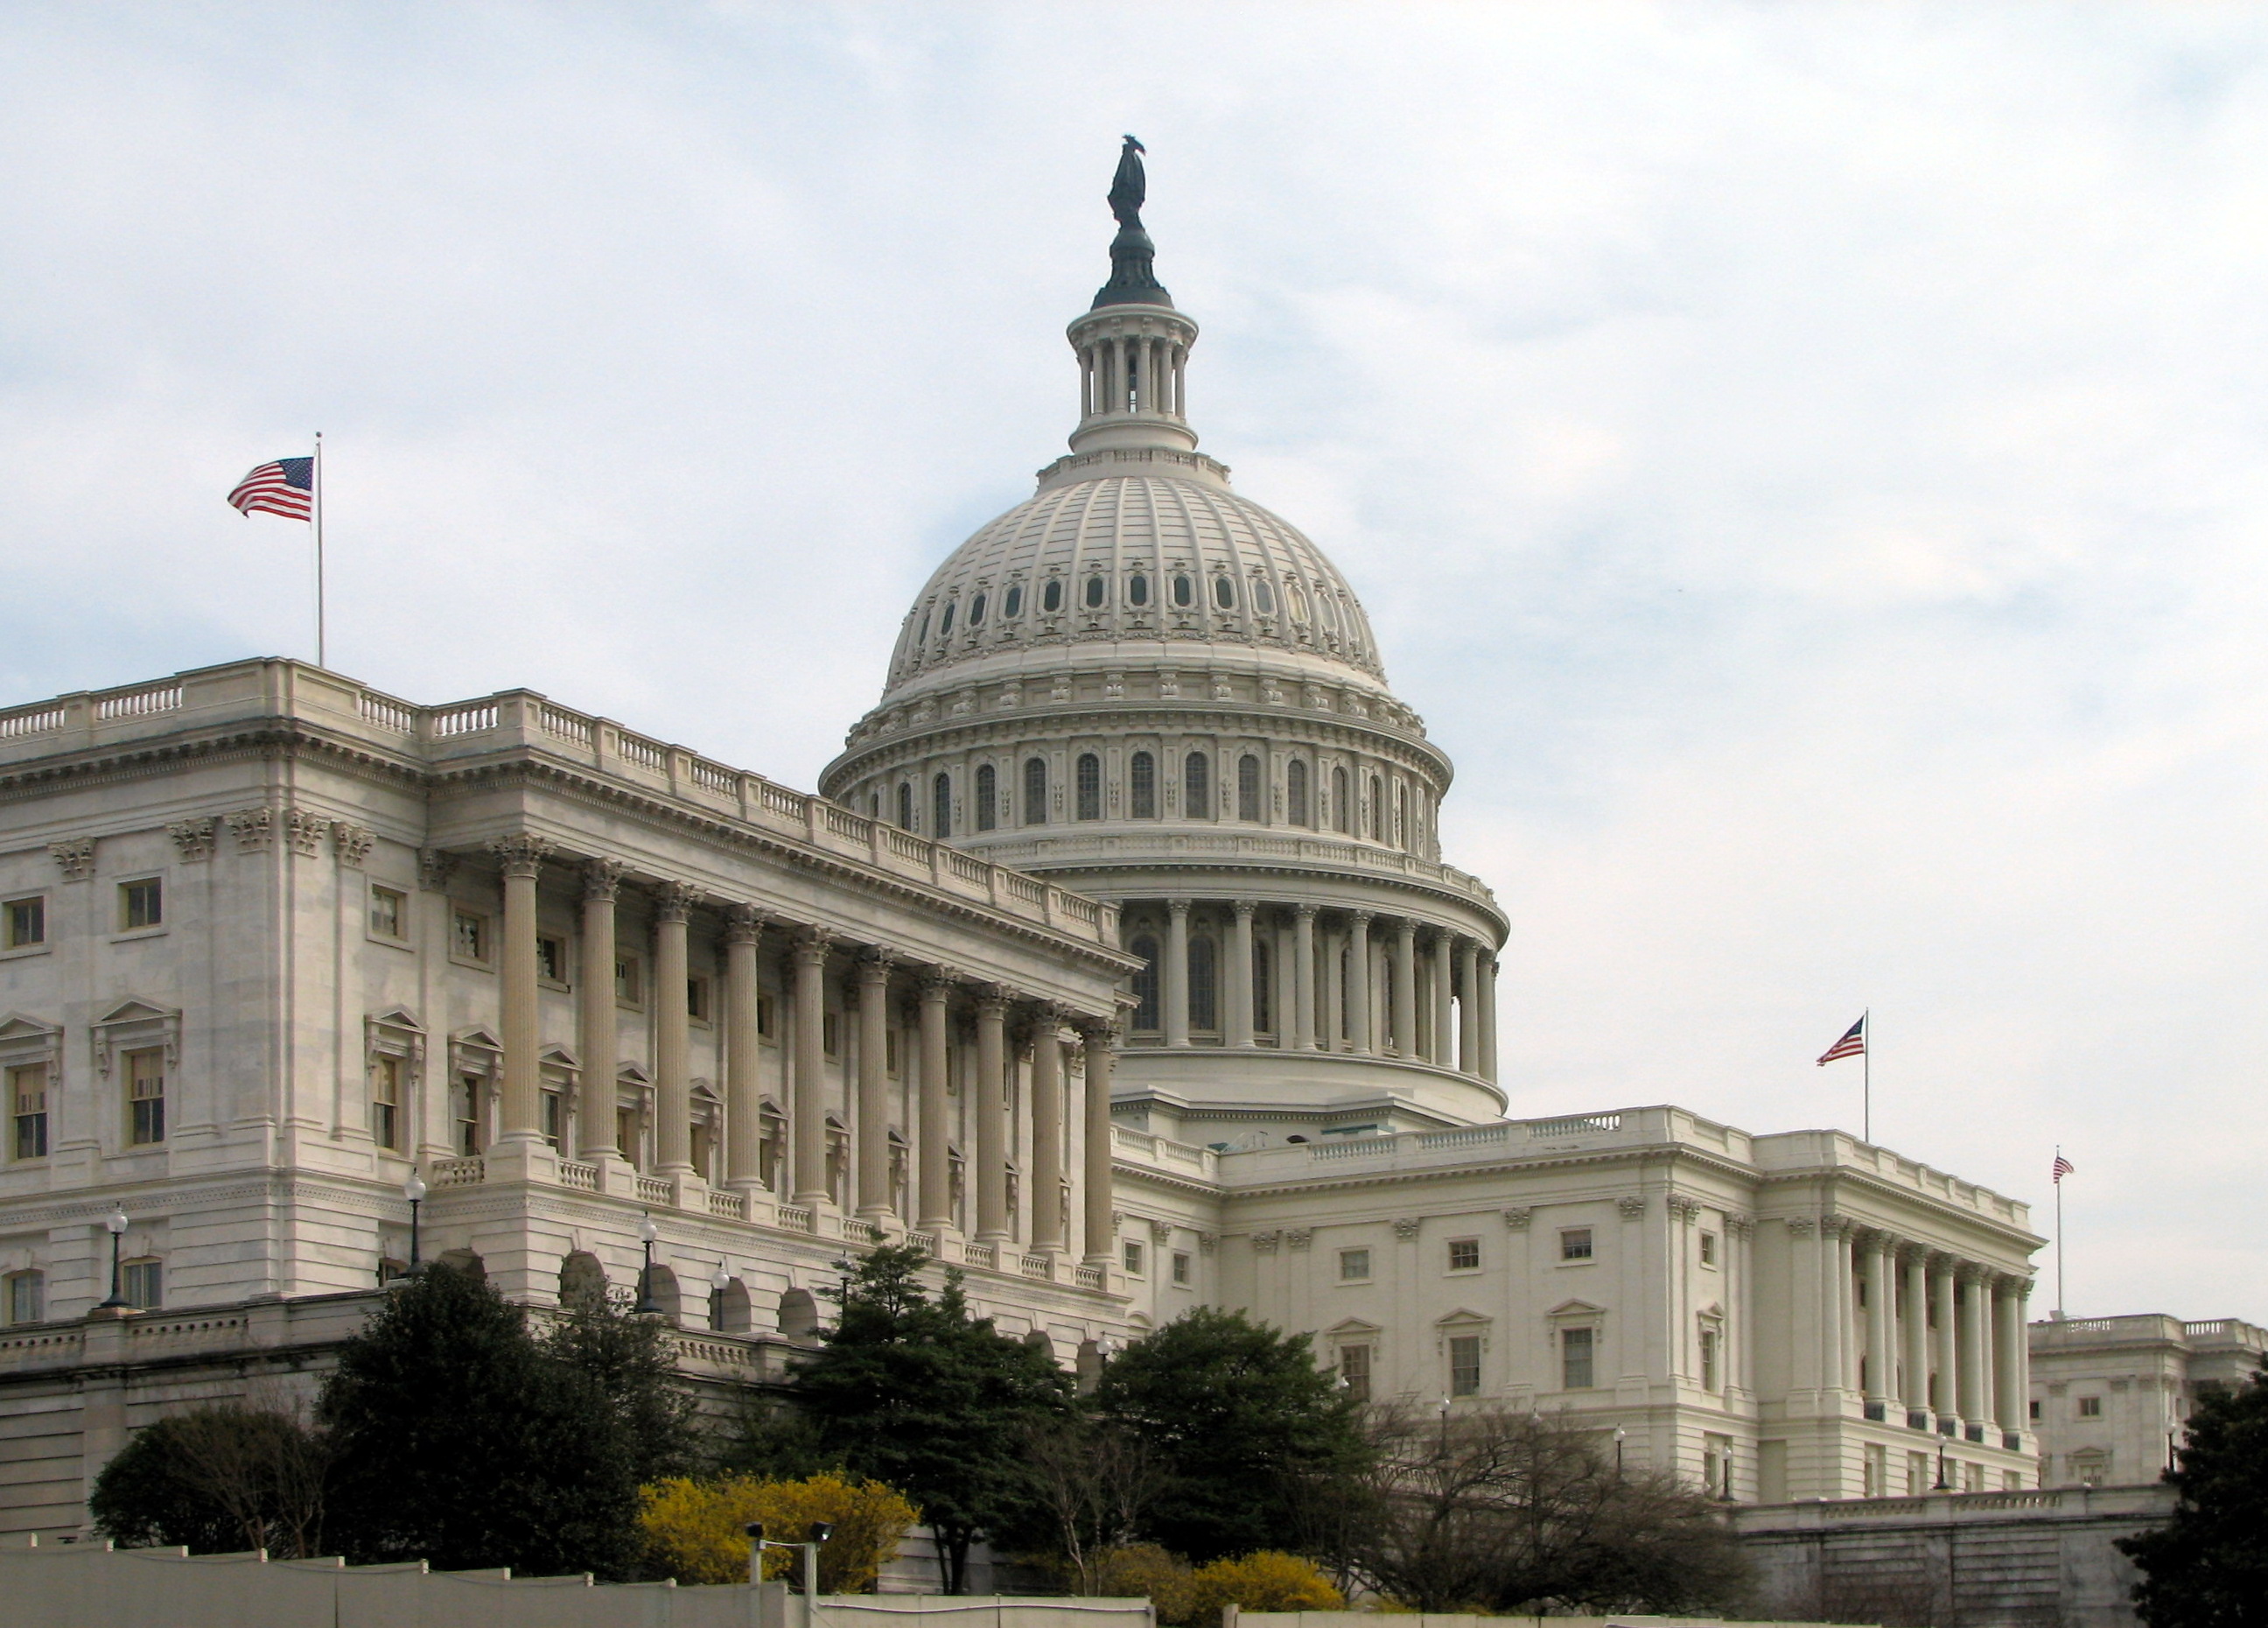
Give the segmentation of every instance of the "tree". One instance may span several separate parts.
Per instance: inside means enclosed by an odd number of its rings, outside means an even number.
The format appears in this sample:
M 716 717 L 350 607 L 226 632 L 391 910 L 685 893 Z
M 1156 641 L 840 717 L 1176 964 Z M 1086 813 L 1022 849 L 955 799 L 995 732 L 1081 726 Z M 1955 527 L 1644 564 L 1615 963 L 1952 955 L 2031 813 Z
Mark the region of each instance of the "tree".
M 2167 1525 L 2117 1543 L 2145 1575 L 2133 1590 L 2139 1617 L 2152 1628 L 2250 1628 L 2268 1623 L 2268 1366 L 2235 1391 L 2205 1396 L 2189 1422 L 2189 1440 L 2164 1479 L 2178 1490 L 2177 1502 Z
M 1085 1411 L 1045 1419 L 1030 1433 L 1027 1449 L 1040 1519 L 1074 1592 L 1084 1596 L 1101 1594 L 1100 1570 L 1104 1557 L 1134 1543 L 1148 1509 L 1164 1485 L 1163 1462 L 1142 1439 L 1123 1426 Z
M 1349 1558 L 1370 1586 L 1418 1610 L 1535 1611 L 1550 1607 L 1677 1614 L 1736 1605 L 1749 1590 L 1749 1569 L 1736 1539 L 1707 1498 L 1661 1472 L 1624 1472 L 1598 1450 L 1593 1433 L 1564 1418 L 1484 1411 L 1435 1420 L 1388 1411 L 1372 1425 L 1376 1455 Z
M 128 1547 L 176 1543 L 205 1553 L 263 1549 L 280 1558 L 307 1558 L 320 1551 L 328 1444 L 294 1413 L 222 1403 L 159 1419 L 136 1434 L 99 1474 L 89 1501 L 99 1530 Z
M 644 1490 L 640 1527 L 661 1573 L 683 1583 L 718 1584 L 746 1581 L 748 1554 L 747 1523 L 762 1521 L 775 1542 L 800 1543 L 816 1521 L 828 1522 L 833 1529 L 818 1554 L 818 1586 L 823 1595 L 869 1592 L 907 1529 L 920 1521 L 919 1512 L 894 1489 L 876 1481 L 850 1482 L 830 1473 L 791 1482 L 734 1476 L 706 1481 L 674 1478 Z M 765 1577 L 799 1580 L 798 1557 L 785 1550 L 765 1551 Z
M 970 1315 L 958 1271 L 948 1270 L 934 1299 L 917 1281 L 926 1256 L 916 1246 L 875 1249 L 836 1295 L 842 1314 L 820 1352 L 797 1364 L 799 1400 L 817 1425 L 823 1448 L 857 1474 L 885 1481 L 919 1504 L 937 1541 L 944 1593 L 963 1592 L 968 1545 L 977 1536 L 1006 1529 L 1028 1516 L 1035 1490 L 1023 1448 L 1032 1425 L 1070 1407 L 1072 1385 L 1047 1353 L 997 1332 L 989 1320 Z
M 1164 1628 L 1219 1628 L 1226 1605 L 1234 1603 L 1246 1611 L 1270 1612 L 1340 1610 L 1345 1597 L 1311 1560 L 1278 1551 L 1263 1551 L 1235 1558 L 1223 1558 L 1196 1568 L 1155 1544 L 1134 1544 L 1105 1552 L 1094 1560 L 1101 1594 L 1120 1597 L 1147 1597 Z
M 612 1579 L 631 1575 L 638 1552 L 638 1473 L 653 1451 L 635 1432 L 668 1410 L 651 1396 L 654 1377 L 634 1335 L 584 1325 L 541 1342 L 529 1332 L 526 1313 L 472 1275 L 437 1264 L 394 1293 L 363 1331 L 342 1347 L 338 1368 L 326 1383 L 319 1413 L 331 1437 L 335 1470 L 330 1505 L 332 1540 L 357 1563 L 425 1559 L 440 1570 L 505 1565 L 531 1575 L 591 1571 Z
M 641 1485 L 686 1474 L 693 1466 L 699 1445 L 694 1424 L 692 1398 L 676 1380 L 663 1322 L 652 1318 L 630 1315 L 598 1296 L 582 1301 L 554 1327 L 543 1343 L 548 1355 L 594 1381 L 618 1422 L 631 1456 L 633 1478 Z
M 1359 1405 L 1340 1394 L 1330 1374 L 1316 1368 L 1307 1335 L 1288 1336 L 1234 1312 L 1196 1309 L 1133 1344 L 1108 1365 L 1095 1389 L 1094 1407 L 1150 1446 L 1165 1465 L 1166 1483 L 1145 1519 L 1145 1533 L 1165 1547 L 1199 1561 L 1266 1550 L 1300 1540 L 1314 1485 L 1351 1484 L 1367 1458 Z

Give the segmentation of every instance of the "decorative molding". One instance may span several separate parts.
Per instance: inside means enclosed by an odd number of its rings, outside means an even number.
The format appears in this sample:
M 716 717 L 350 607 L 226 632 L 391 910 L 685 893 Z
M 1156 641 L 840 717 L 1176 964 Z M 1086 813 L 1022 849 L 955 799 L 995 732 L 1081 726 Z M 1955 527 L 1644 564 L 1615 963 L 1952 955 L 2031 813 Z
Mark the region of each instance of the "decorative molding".
M 1737 1212 L 1727 1212 L 1724 1218 L 1725 1227 L 1728 1234 L 1745 1238 L 1752 1234 L 1755 1225 L 1755 1218 L 1748 1213 Z
M 1396 1238 L 1405 1241 L 1412 1240 L 1418 1235 L 1422 1224 L 1421 1218 L 1405 1217 L 1395 1219 L 1392 1224 Z
M 185 864 L 211 859 L 216 848 L 218 821 L 215 817 L 207 816 L 168 824 L 166 832 L 175 846 L 178 859 Z
M 702 896 L 701 890 L 690 883 L 668 880 L 655 886 L 652 890 L 654 922 L 658 923 L 685 923 Z
M 1164 1247 L 1170 1243 L 1174 1231 L 1174 1225 L 1169 1221 L 1151 1217 L 1148 1224 L 1152 1241 L 1158 1247 Z
M 1256 1253 L 1276 1254 L 1280 1240 L 1280 1234 L 1278 1231 L 1269 1230 L 1252 1234 L 1250 1237 L 1251 1245 Z
M 372 829 L 343 821 L 333 821 L 331 832 L 336 861 L 344 868 L 359 869 L 363 867 L 374 844 L 375 834 Z
M 1532 1210 L 1528 1207 L 1513 1207 L 1505 1209 L 1502 1212 L 1502 1219 L 1508 1230 L 1523 1231 L 1529 1229 L 1532 1219 Z
M 753 945 L 759 942 L 764 921 L 763 914 L 755 906 L 744 902 L 730 904 L 726 910 L 725 939 L 727 943 Z
M 1207 1232 L 1199 1232 L 1197 1235 L 1197 1241 L 1200 1252 L 1204 1255 L 1210 1256 L 1215 1254 L 1219 1241 L 1218 1234 Z
M 1624 1219 L 1637 1219 L 1644 1214 L 1646 1204 L 1643 1196 L 1627 1195 L 1616 1199 L 1616 1209 Z
M 225 817 L 235 839 L 237 853 L 246 855 L 268 851 L 273 845 L 276 823 L 276 810 L 267 806 L 229 812 Z
M 52 842 L 48 845 L 49 852 L 59 866 L 64 882 L 74 882 L 91 879 L 94 875 L 96 840 L 92 836 Z
M 283 824 L 291 850 L 300 857 L 315 858 L 322 839 L 329 832 L 332 823 L 328 818 L 310 814 L 295 807 L 283 810 Z
M 619 861 L 601 857 L 593 857 L 585 859 L 580 868 L 581 880 L 581 897 L 586 902 L 613 902 L 618 900 L 624 867 Z
M 1313 1229 L 1302 1227 L 1287 1229 L 1285 1234 L 1285 1242 L 1292 1250 L 1304 1251 L 1310 1249 L 1314 1235 Z
M 1815 1224 L 1813 1219 L 1806 1216 L 1795 1216 L 1784 1219 L 1784 1226 L 1792 1237 L 1808 1238 L 1813 1231 Z
M 180 1011 L 132 998 L 116 1006 L 89 1027 L 97 1072 L 109 1077 L 117 1052 L 163 1045 L 166 1072 L 169 1079 L 178 1069 L 181 1026 Z
M 541 864 L 552 847 L 548 839 L 529 832 L 514 832 L 491 839 L 487 847 L 506 877 L 540 877 Z
M 422 847 L 417 851 L 419 885 L 425 891 L 444 892 L 460 861 L 456 856 L 443 850 L 431 847 Z

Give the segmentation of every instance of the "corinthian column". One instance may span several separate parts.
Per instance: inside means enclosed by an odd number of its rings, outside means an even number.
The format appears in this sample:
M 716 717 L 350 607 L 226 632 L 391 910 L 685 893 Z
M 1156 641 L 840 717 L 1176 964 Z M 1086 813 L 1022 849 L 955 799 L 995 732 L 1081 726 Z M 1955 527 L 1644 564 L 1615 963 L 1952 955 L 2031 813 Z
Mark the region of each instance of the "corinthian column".
M 1430 949 L 1431 982 L 1432 1007 L 1427 1059 L 1437 1066 L 1446 1068 L 1453 1066 L 1453 989 L 1452 939 L 1446 932 L 1438 932 L 1432 937 Z
M 953 1225 L 948 1138 L 948 1017 L 954 980 L 939 968 L 925 972 L 920 983 L 919 1176 L 918 1212 L 920 1229 L 939 1237 Z
M 1928 1404 L 1926 1375 L 1928 1372 L 1926 1251 L 1910 1244 L 1900 1252 L 1904 1285 L 1904 1351 L 1905 1377 L 1900 1396 L 1911 1425 L 1918 1418 L 1926 1425 Z
M 1032 1093 L 1033 1154 L 1028 1235 L 1034 1250 L 1057 1253 L 1064 1248 L 1063 1205 L 1064 1137 L 1062 1081 L 1061 1011 L 1049 1003 L 1040 1003 L 1034 1011 Z
M 1933 1348 L 1936 1390 L 1933 1403 L 1941 1434 L 1948 1422 L 1956 1425 L 1959 1412 L 1955 1263 L 1949 1256 L 1936 1253 L 1930 1257 L 1932 1302 L 1936 1313 Z
M 1992 1307 L 1995 1329 L 1994 1418 L 2001 1433 L 2014 1435 L 2023 1431 L 2027 1413 L 2028 1387 L 2022 1383 L 2022 1357 L 2027 1334 L 2021 1317 L 2021 1279 L 2000 1276 L 1993 1280 Z
M 1315 1013 L 1315 905 L 1301 904 L 1295 908 L 1293 974 L 1292 988 L 1292 1043 L 1294 1050 L 1311 1050 L 1317 1045 Z
M 1005 1018 L 1008 991 L 996 986 L 985 986 L 977 998 L 978 1063 L 973 1091 L 976 1123 L 978 1241 L 1004 1245 L 1009 1238 L 1006 1196 L 1006 1164 L 1008 1153 L 1008 1117 L 1005 1101 Z
M 794 1077 L 792 1096 L 793 1202 L 799 1206 L 820 1206 L 828 1200 L 826 1163 L 824 1052 L 825 969 L 829 939 L 824 930 L 810 926 L 797 932 L 792 952 L 794 993 Z
M 582 1158 L 616 1157 L 616 1078 L 619 1063 L 616 982 L 616 908 L 622 866 L 610 859 L 593 858 L 583 866 L 581 983 L 578 991 L 579 1038 L 582 1063 L 578 1122 Z
M 860 1045 L 856 1134 L 858 1215 L 878 1225 L 892 1212 L 889 1182 L 888 1098 L 887 1083 L 888 995 L 891 959 L 886 951 L 871 947 L 860 953 L 858 967 Z
M 761 1188 L 761 1109 L 758 951 L 762 918 L 754 908 L 742 902 L 728 909 L 725 938 L 726 1072 L 725 1177 L 728 1185 L 745 1190 Z
M 666 882 L 655 890 L 654 959 L 656 988 L 655 1013 L 655 1055 L 658 1114 L 656 1138 L 658 1175 L 681 1175 L 691 1173 L 689 1136 L 688 921 L 697 890 L 684 883 Z
M 1115 1025 L 1100 1020 L 1086 1020 L 1079 1025 L 1084 1043 L 1085 1100 L 1082 1249 L 1086 1263 L 1107 1267 L 1113 1256 L 1112 1198 L 1113 1131 L 1110 1107 L 1113 1057 L 1117 1031 Z
M 1493 952 L 1489 952 L 1480 958 L 1479 976 L 1480 990 L 1480 1042 L 1481 1057 L 1480 1077 L 1491 1084 L 1498 1080 L 1496 985 L 1497 964 Z
M 1167 1046 L 1186 1047 L 1189 1042 L 1189 1014 L 1188 953 L 1190 902 L 1186 899 L 1169 900 L 1169 917 L 1165 958 L 1164 1020 Z
M 1481 1044 L 1481 1008 L 1478 943 L 1470 938 L 1460 938 L 1458 942 L 1459 981 L 1462 991 L 1459 1011 L 1458 1069 L 1468 1075 L 1480 1074 Z
M 1226 981 L 1227 1002 L 1226 1041 L 1230 1046 L 1248 1049 L 1254 1045 L 1253 917 L 1257 903 L 1249 900 L 1233 900 Z
M 1887 1418 L 1887 1401 L 1896 1389 L 1893 1382 L 1895 1286 L 1891 1269 L 1893 1242 L 1885 1233 L 1870 1232 L 1863 1243 L 1867 1308 L 1866 1333 L 1867 1376 L 1863 1395 L 1870 1412 L 1878 1412 Z
M 1958 1328 L 1959 1411 L 1964 1426 L 1983 1426 L 1988 1411 L 1986 1368 L 1984 1359 L 1987 1326 L 1984 1310 L 1987 1297 L 1982 1269 L 1966 1263 L 1958 1271 L 1962 1290 Z
M 1370 911 L 1359 910 L 1351 913 L 1345 978 L 1346 1020 L 1351 1050 L 1366 1055 L 1373 1050 L 1371 1015 L 1372 973 L 1369 928 L 1373 917 Z
M 544 838 L 524 833 L 497 838 L 490 845 L 503 873 L 504 906 L 500 971 L 500 1023 L 503 1059 L 500 1142 L 541 1142 L 538 1045 L 537 888 L 542 861 L 550 846 Z
M 1416 942 L 1417 923 L 1405 917 L 1398 921 L 1394 942 L 1393 1049 L 1396 1055 L 1408 1060 L 1418 1054 L 1418 1006 Z

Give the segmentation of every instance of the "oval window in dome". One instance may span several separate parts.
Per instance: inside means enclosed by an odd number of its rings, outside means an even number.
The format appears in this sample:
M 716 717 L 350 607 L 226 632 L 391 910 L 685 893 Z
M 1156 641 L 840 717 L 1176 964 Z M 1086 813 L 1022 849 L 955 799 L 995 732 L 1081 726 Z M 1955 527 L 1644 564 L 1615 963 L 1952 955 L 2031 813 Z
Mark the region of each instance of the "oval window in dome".
M 1173 580 L 1173 602 L 1176 607 L 1185 608 L 1193 605 L 1195 594 L 1193 579 L 1186 574 L 1177 574 Z
M 1149 584 L 1145 575 L 1138 573 L 1130 578 L 1128 587 L 1129 603 L 1136 607 L 1145 607 L 1149 601 Z
M 1105 578 L 1100 575 L 1094 575 L 1087 579 L 1085 593 L 1085 602 L 1088 608 L 1100 608 L 1104 603 L 1107 592 Z
M 917 643 L 925 643 L 929 637 L 931 623 L 931 615 L 925 611 L 922 618 Z
M 939 630 L 940 637 L 949 636 L 953 628 L 957 601 L 949 601 L 944 610 Z
M 1337 625 L 1337 621 L 1335 603 L 1328 593 L 1318 595 L 1321 619 L 1325 628 L 1336 631 Z
M 1044 586 L 1042 601 L 1043 612 L 1052 613 L 1061 611 L 1063 600 L 1063 585 L 1060 579 L 1051 578 Z
M 1003 608 L 1004 618 L 1012 620 L 1020 615 L 1022 606 L 1023 591 L 1020 584 L 1010 587 L 1005 595 Z
M 972 600 L 968 618 L 968 625 L 973 628 L 982 625 L 987 607 L 987 595 L 980 592 Z
M 1272 615 L 1276 610 L 1272 588 L 1265 580 L 1256 579 L 1252 587 L 1253 602 L 1256 612 L 1263 615 Z
M 1285 594 L 1286 608 L 1291 617 L 1294 622 L 1304 623 L 1308 620 L 1308 608 L 1306 595 L 1295 586 L 1287 587 Z
M 1233 609 L 1235 605 L 1235 591 L 1233 580 L 1225 575 L 1214 579 L 1214 597 L 1217 606 L 1223 610 Z

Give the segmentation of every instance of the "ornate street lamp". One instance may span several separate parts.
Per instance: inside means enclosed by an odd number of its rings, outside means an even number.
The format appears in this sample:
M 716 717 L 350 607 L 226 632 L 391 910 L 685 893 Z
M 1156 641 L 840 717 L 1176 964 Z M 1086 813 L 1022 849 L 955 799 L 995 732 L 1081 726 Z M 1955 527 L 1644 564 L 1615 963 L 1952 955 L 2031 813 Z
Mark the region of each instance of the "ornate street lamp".
M 637 1229 L 643 1245 L 644 1263 L 640 1275 L 638 1297 L 632 1312 L 633 1315 L 661 1316 L 665 1315 L 663 1308 L 652 1298 L 652 1288 L 654 1245 L 659 1231 L 648 1212 L 643 1215 Z
M 406 1275 L 414 1276 L 422 1273 L 420 1218 L 420 1207 L 427 1193 L 427 1187 L 414 1168 L 404 1182 L 402 1190 L 410 1210 L 411 1234 L 409 1261 Z
M 723 1332 L 724 1297 L 730 1285 L 731 1278 L 724 1263 L 720 1262 L 709 1280 L 711 1292 L 710 1322 L 712 1330 Z
M 113 1212 L 106 1219 L 105 1225 L 111 1236 L 110 1294 L 108 1298 L 97 1308 L 100 1310 L 122 1310 L 130 1309 L 122 1293 L 122 1284 L 121 1252 L 122 1238 L 130 1223 L 121 1205 L 114 1205 Z
M 1938 1467 L 1936 1482 L 1932 1491 L 1944 1492 L 1952 1491 L 1948 1477 L 1945 1449 L 1940 1440 L 1940 1445 L 1937 1452 Z
M 1616 1467 L 1617 1477 L 1621 1477 L 1624 1472 L 1624 1445 L 1627 1433 L 1624 1428 L 1618 1425 L 1614 1431 L 1612 1436 L 1616 1455 Z

